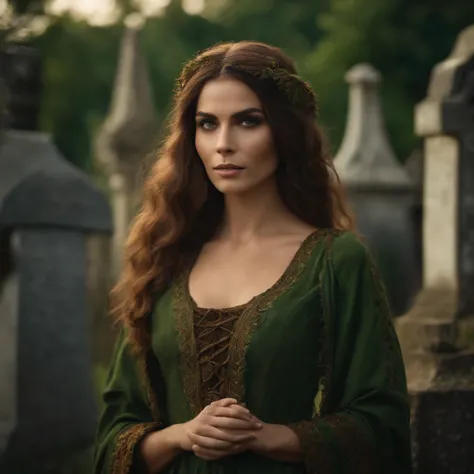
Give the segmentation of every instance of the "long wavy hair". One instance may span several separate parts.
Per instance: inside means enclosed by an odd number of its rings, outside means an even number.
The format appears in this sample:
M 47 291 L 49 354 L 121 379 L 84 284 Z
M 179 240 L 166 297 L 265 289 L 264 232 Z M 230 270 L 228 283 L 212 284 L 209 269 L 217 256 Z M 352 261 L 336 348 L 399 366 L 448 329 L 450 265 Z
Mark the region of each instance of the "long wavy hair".
M 253 90 L 259 98 L 272 131 L 279 161 L 276 177 L 281 196 L 289 209 L 302 220 L 317 228 L 351 229 L 354 225 L 340 183 L 325 145 L 323 134 L 317 123 L 315 99 L 310 87 L 299 78 L 293 61 L 278 48 L 256 42 L 238 42 L 217 45 L 198 55 L 185 66 L 178 80 L 167 135 L 144 184 L 142 206 L 131 227 L 126 245 L 123 272 L 112 294 L 115 315 L 126 327 L 133 346 L 137 351 L 149 349 L 150 340 L 149 314 L 157 295 L 165 291 L 203 244 L 216 233 L 224 215 L 224 199 L 208 179 L 195 147 L 195 115 L 198 98 L 205 83 L 222 75 L 237 78 Z

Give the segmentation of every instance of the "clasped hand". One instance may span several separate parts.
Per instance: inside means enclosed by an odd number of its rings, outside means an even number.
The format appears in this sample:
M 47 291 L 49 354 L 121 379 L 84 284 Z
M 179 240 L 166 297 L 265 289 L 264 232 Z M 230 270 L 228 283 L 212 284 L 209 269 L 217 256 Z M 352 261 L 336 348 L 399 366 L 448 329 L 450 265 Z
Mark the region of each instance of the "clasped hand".
M 185 424 L 186 434 L 183 449 L 193 452 L 198 456 L 206 460 L 215 460 L 250 449 L 257 437 L 257 433 L 264 425 L 244 407 L 238 404 L 236 399 L 227 398 L 212 403 L 203 409 L 199 415 Z

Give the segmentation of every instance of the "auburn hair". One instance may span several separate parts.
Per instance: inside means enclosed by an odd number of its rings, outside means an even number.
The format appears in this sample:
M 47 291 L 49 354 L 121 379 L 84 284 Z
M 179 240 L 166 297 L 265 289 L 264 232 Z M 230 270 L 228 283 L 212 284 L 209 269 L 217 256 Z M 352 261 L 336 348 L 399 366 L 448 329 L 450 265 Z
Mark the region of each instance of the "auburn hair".
M 271 128 L 279 161 L 276 177 L 281 197 L 292 212 L 302 220 L 317 228 L 352 229 L 354 224 L 330 156 L 327 151 L 323 134 L 315 116 L 314 94 L 298 76 L 293 61 L 278 48 L 262 43 L 242 42 L 218 44 L 198 55 L 185 66 L 178 81 L 166 137 L 144 183 L 141 209 L 132 224 L 126 244 L 122 273 L 112 293 L 113 309 L 117 319 L 125 325 L 132 345 L 137 351 L 148 350 L 150 343 L 149 315 L 157 296 L 165 291 L 204 243 L 214 235 L 223 218 L 224 212 L 224 198 L 209 181 L 195 147 L 195 115 L 198 98 L 205 83 L 224 75 L 236 78 L 252 89 L 260 99 L 267 120 Z

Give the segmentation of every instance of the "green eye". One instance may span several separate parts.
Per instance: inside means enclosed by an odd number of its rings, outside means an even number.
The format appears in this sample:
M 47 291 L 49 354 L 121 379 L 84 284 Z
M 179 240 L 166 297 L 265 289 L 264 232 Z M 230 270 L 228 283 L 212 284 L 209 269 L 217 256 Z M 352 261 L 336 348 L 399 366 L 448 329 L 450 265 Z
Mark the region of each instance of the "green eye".
M 241 125 L 247 128 L 248 128 L 254 127 L 262 123 L 262 119 L 261 119 L 257 117 L 249 117 L 243 120 L 242 119 Z
M 198 126 L 204 130 L 212 130 L 216 128 L 216 127 L 215 123 L 209 120 L 203 120 L 198 122 Z

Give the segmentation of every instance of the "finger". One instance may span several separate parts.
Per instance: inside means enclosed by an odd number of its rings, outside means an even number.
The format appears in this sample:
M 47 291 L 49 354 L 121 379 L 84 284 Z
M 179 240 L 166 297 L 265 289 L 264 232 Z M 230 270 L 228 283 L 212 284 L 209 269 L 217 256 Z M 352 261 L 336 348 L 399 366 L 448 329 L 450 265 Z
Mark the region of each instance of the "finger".
M 211 403 L 210 405 L 213 406 L 229 406 L 238 403 L 236 399 L 232 398 L 226 398 L 212 402 Z
M 195 434 L 222 441 L 226 441 L 233 444 L 251 440 L 256 438 L 256 435 L 254 431 L 246 430 L 228 430 L 216 428 L 212 426 L 210 426 Z
M 253 415 L 246 409 L 238 405 L 231 405 L 233 406 L 221 407 L 216 407 L 212 414 L 215 416 L 219 416 L 229 418 L 235 418 L 240 419 L 246 421 L 250 421 Z
M 199 457 L 203 459 L 208 461 L 212 461 L 220 459 L 226 456 L 227 455 L 227 451 L 220 451 L 204 448 L 201 447 L 197 445 L 193 445 L 192 448 L 193 452 Z
M 216 416 L 213 416 L 209 421 L 212 426 L 217 428 L 231 430 L 257 430 L 261 428 L 262 424 L 259 422 L 244 420 L 236 418 L 232 418 Z
M 192 443 L 198 445 L 199 447 L 216 450 L 223 450 L 227 449 L 232 446 L 232 443 L 230 442 L 204 436 L 194 433 L 189 433 L 188 436 Z
M 197 456 L 203 459 L 211 461 L 221 459 L 227 456 L 239 453 L 242 449 L 242 446 L 238 445 L 234 445 L 233 447 L 228 450 L 215 450 L 201 447 L 197 445 L 192 445 L 192 449 Z

